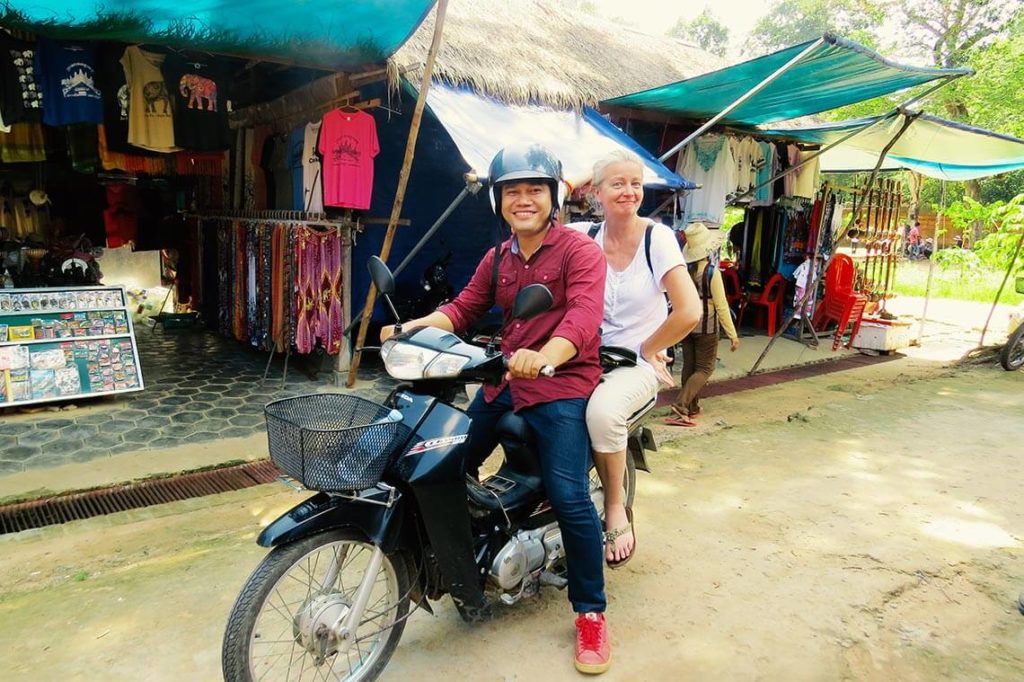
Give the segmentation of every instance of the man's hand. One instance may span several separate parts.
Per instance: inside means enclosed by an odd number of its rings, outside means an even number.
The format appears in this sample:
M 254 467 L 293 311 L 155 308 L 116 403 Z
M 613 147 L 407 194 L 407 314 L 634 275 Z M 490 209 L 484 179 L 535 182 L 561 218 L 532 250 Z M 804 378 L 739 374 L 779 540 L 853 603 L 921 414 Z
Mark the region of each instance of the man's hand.
M 735 352 L 738 348 L 740 344 L 740 342 L 739 338 L 735 338 L 730 340 L 730 350 L 731 352 Z
M 381 328 L 380 333 L 380 342 L 382 343 L 386 341 L 395 334 L 395 325 L 386 325 Z
M 521 348 L 513 353 L 508 362 L 508 371 L 506 374 L 506 379 L 536 379 L 543 367 L 554 364 L 543 354 L 537 351 Z

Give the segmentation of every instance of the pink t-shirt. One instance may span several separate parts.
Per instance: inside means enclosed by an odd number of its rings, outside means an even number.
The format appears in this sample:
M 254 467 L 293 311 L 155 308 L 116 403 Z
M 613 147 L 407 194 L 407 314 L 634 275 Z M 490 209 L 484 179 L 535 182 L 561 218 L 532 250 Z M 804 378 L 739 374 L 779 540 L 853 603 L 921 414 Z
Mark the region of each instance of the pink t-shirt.
M 373 160 L 379 151 L 375 120 L 365 111 L 349 112 L 334 110 L 324 116 L 320 133 L 319 150 L 322 157 L 323 189 L 324 204 L 328 206 L 362 209 L 369 208 L 373 182 L 374 164 Z

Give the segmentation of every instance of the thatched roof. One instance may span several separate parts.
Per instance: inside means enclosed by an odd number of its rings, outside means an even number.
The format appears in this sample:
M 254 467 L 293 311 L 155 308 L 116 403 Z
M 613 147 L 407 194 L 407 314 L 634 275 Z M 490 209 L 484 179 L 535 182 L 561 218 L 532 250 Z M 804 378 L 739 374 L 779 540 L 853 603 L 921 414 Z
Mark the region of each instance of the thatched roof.
M 648 35 L 572 9 L 569 4 L 553 0 L 450 0 L 445 21 L 443 42 L 434 68 L 434 78 L 456 85 L 469 85 L 479 92 L 513 103 L 535 102 L 561 108 L 576 108 L 610 98 L 681 80 L 726 66 L 725 60 L 687 43 L 665 36 Z M 405 77 L 418 86 L 434 30 L 436 8 L 409 40 L 390 60 L 391 72 L 411 67 Z

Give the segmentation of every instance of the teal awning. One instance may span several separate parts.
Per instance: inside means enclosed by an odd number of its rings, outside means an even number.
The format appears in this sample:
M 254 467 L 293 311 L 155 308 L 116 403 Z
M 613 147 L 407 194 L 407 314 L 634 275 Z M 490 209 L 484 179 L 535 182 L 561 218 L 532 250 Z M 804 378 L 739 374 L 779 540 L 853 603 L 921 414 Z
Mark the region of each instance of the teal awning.
M 969 180 L 1024 169 L 1024 140 L 960 123 L 924 114 L 916 116 L 907 130 L 893 145 L 881 167 L 888 170 L 906 168 L 934 178 L 955 181 Z M 818 126 L 793 129 L 758 131 L 766 136 L 825 146 L 860 128 L 865 130 L 821 156 L 821 170 L 828 172 L 851 172 L 874 169 L 881 152 L 899 130 L 909 113 L 887 118 L 881 116 L 845 121 Z
M 897 64 L 856 43 L 827 33 L 819 45 L 782 75 L 722 119 L 722 124 L 757 125 L 806 116 L 873 98 L 941 78 L 972 74 L 971 69 L 936 69 Z M 678 118 L 696 121 L 711 119 L 783 66 L 813 45 L 815 41 L 805 43 L 696 77 L 602 102 L 605 105 L 661 112 Z
M 156 0 L 10 0 L 6 1 L 0 24 L 59 39 L 96 40 L 162 44 L 180 48 L 271 60 L 276 59 L 301 65 L 346 70 L 387 59 L 412 35 L 436 0 L 319 0 Z

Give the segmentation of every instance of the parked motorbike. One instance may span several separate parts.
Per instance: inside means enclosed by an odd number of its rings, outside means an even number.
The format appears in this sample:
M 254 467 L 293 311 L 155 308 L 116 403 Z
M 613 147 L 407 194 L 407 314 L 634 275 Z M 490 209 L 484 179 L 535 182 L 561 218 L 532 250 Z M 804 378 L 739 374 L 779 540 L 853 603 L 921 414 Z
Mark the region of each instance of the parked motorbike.
M 395 334 L 379 349 L 389 375 L 404 382 L 380 405 L 351 395 L 319 394 L 275 401 L 265 407 L 271 457 L 280 468 L 315 493 L 266 527 L 256 542 L 272 550 L 246 581 L 231 611 L 224 636 L 222 659 L 225 680 L 373 680 L 383 671 L 398 644 L 413 606 L 432 612 L 430 602 L 449 594 L 466 622 L 484 620 L 498 604 L 510 605 L 538 593 L 541 586 L 563 587 L 567 584 L 565 555 L 558 526 L 544 492 L 534 438 L 524 420 L 510 411 L 496 427 L 505 459 L 496 473 L 479 481 L 466 477 L 464 449 L 471 419 L 452 403 L 467 383 L 500 383 L 508 361 L 492 344 L 483 349 L 437 328 L 423 328 Z M 631 420 L 625 484 L 626 504 L 633 504 L 636 469 L 648 470 L 644 450 L 655 448 L 649 431 L 638 424 L 654 401 Z M 551 293 L 542 285 L 530 285 L 519 292 L 510 318 L 523 321 L 551 308 Z M 371 259 L 373 281 L 392 311 L 393 276 L 381 260 Z M 596 474 L 591 474 L 591 497 L 603 517 L 603 492 Z
M 1000 353 L 1000 361 L 1004 369 L 1008 371 L 1015 371 L 1024 367 L 1024 323 L 1021 323 L 1009 337 L 1006 343 Z

